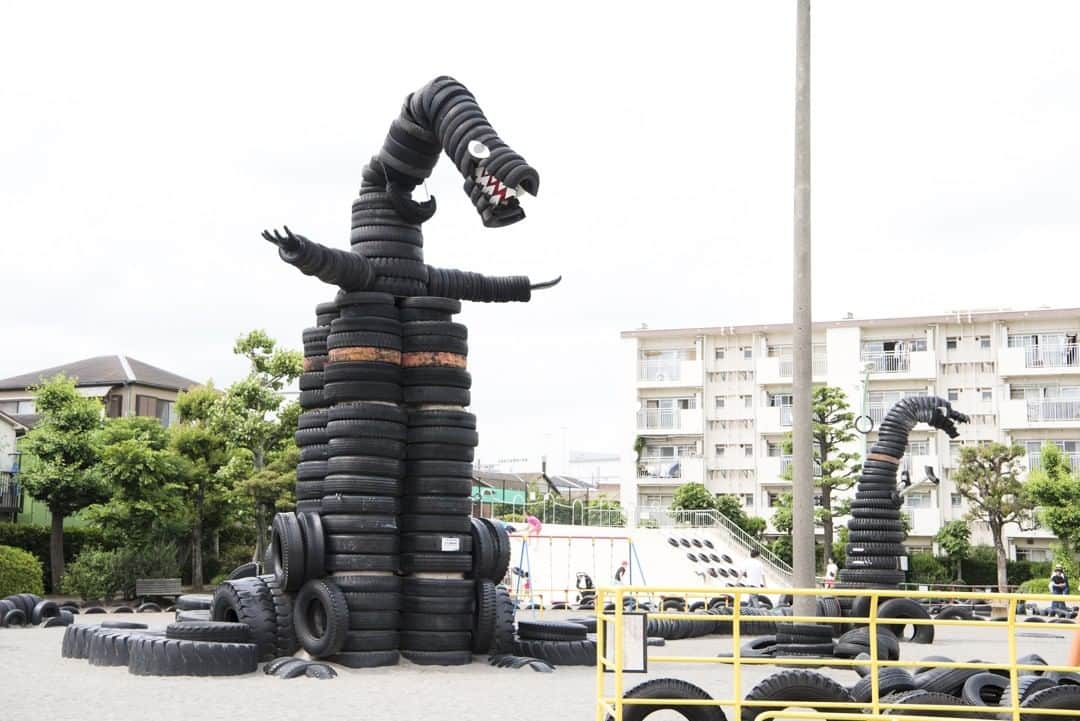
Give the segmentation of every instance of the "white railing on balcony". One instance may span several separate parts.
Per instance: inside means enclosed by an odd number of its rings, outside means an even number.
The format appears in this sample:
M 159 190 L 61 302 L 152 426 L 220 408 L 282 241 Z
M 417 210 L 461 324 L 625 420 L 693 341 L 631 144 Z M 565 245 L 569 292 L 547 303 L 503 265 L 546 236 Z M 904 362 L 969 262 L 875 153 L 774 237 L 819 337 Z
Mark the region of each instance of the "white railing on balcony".
M 643 409 L 638 411 L 637 418 L 637 425 L 638 429 L 646 430 L 653 429 L 676 429 L 680 428 L 680 416 L 679 409 L 675 408 L 666 409 Z
M 1066 344 L 1053 347 L 1043 347 L 1029 346 L 1025 348 L 1025 366 L 1029 368 L 1058 367 L 1069 367 L 1073 368 L 1080 367 L 1080 355 L 1077 344 Z
M 862 359 L 864 363 L 872 363 L 871 373 L 896 373 L 909 371 L 910 365 L 910 355 L 908 351 L 874 351 L 872 352 L 863 352 Z
M 681 369 L 680 363 L 665 359 L 647 360 L 639 360 L 639 370 L 638 379 L 642 381 L 680 381 Z
M 1042 399 L 1027 401 L 1027 421 L 1075 421 L 1080 420 L 1080 399 Z
M 779 413 L 780 425 L 783 427 L 789 427 L 793 426 L 793 406 L 783 405 L 779 407 Z
M 1074 471 L 1080 470 L 1080 453 L 1061 453 L 1061 457 L 1069 466 Z M 1041 451 L 1027 454 L 1029 470 L 1036 470 L 1042 468 L 1041 457 Z
M 876 406 L 870 405 L 867 410 L 867 414 L 873 421 L 876 428 L 883 420 L 888 408 L 883 406 Z
M 782 477 L 792 465 L 792 457 L 788 456 L 782 456 L 780 463 L 780 473 Z M 821 466 L 819 462 L 814 461 L 813 464 L 815 478 L 820 478 L 822 474 Z
M 826 375 L 827 370 L 826 356 L 815 354 L 812 361 L 812 374 L 816 376 Z M 792 358 L 784 356 L 779 358 L 779 377 L 793 377 L 794 362 Z
M 638 465 L 637 477 L 642 478 L 678 479 L 682 477 L 683 464 L 680 459 L 673 459 L 663 460 L 651 460 L 643 459 Z

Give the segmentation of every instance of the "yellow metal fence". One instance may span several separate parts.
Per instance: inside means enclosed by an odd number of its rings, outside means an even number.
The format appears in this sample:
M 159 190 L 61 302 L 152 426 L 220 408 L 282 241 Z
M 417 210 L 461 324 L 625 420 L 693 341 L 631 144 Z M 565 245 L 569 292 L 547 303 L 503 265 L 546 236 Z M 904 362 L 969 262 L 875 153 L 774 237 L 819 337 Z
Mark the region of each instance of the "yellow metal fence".
M 880 603 L 891 598 L 926 599 L 928 591 L 852 589 L 782 589 L 726 588 L 718 594 L 715 589 L 641 586 L 617 586 L 596 588 L 597 650 L 595 719 L 622 721 L 626 705 L 715 706 L 733 709 L 728 721 L 741 721 L 744 708 L 764 707 L 755 721 L 790 718 L 845 721 L 870 721 L 883 717 L 901 717 L 907 721 L 927 721 L 931 718 L 1036 720 L 1035 714 L 1080 719 L 1080 709 L 1046 709 L 1024 708 L 1021 715 L 1018 681 L 1022 671 L 1079 671 L 1075 666 L 1022 664 L 1017 663 L 1017 604 L 1021 601 L 1055 601 L 1080 602 L 1080 595 L 1012 594 L 970 592 L 949 593 L 951 600 L 990 600 L 991 606 L 1005 610 L 1005 621 L 969 620 L 902 619 L 877 617 Z M 730 615 L 721 616 L 698 613 L 674 612 L 649 613 L 649 619 L 678 619 L 701 622 L 731 621 L 732 654 L 728 656 L 705 657 L 656 654 L 651 647 L 646 648 L 648 664 L 715 664 L 731 666 L 732 697 L 703 700 L 651 698 L 625 698 L 623 620 L 631 612 L 624 607 L 627 599 L 656 601 L 663 597 L 706 598 L 718 595 L 733 597 Z M 808 657 L 744 657 L 741 652 L 741 621 L 760 622 L 765 618 L 742 614 L 741 599 L 758 594 L 827 597 L 870 597 L 867 617 L 803 616 L 775 616 L 767 618 L 778 623 L 843 623 L 869 626 L 870 660 Z M 964 668 L 990 671 L 1009 669 L 1009 705 L 993 706 L 959 706 L 924 704 L 883 705 L 878 682 L 878 670 L 885 667 L 915 667 L 928 668 Z M 1008 658 L 1004 662 L 940 662 L 920 660 L 879 660 L 877 628 L 881 625 L 901 625 L 961 626 L 965 628 L 989 627 L 1008 634 Z M 830 702 L 795 700 L 746 701 L 742 687 L 743 666 L 770 665 L 842 668 L 869 667 L 872 693 L 871 702 Z M 1053 629 L 1071 632 L 1080 631 L 1080 624 L 1056 624 Z M 606 634 L 613 633 L 613 659 L 606 655 Z M 812 704 L 819 711 L 800 710 Z M 613 611 L 602 610 L 613 603 Z

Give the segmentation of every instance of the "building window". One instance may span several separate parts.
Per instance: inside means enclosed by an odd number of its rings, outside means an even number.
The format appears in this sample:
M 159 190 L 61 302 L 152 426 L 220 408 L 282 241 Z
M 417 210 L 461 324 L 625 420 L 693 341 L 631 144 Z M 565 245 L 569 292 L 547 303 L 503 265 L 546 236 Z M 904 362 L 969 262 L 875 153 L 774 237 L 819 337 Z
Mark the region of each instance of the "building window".
M 767 457 L 779 457 L 783 455 L 782 450 L 782 445 L 779 443 L 768 441 L 767 444 Z
M 979 391 L 981 400 L 985 402 L 991 402 L 993 397 L 992 389 L 988 388 L 980 388 Z
M 963 498 L 961 494 L 957 493 L 951 493 L 950 496 L 951 508 L 961 508 L 962 506 Z
M 140 416 L 155 417 L 165 426 L 172 424 L 172 409 L 174 404 L 170 401 L 149 396 L 136 395 L 136 415 Z
M 696 409 L 696 396 L 692 397 L 678 399 L 678 407 L 683 410 L 691 410 Z
M 120 418 L 123 414 L 123 398 L 119 395 L 109 395 L 107 398 L 106 415 L 110 418 Z
M 742 347 L 742 354 L 744 359 L 752 359 L 753 355 L 753 351 L 751 346 Z
M 753 444 L 742 444 L 743 452 L 744 452 L 744 456 L 749 457 L 753 456 Z
M 910 456 L 925 456 L 929 455 L 929 441 L 924 439 L 922 440 L 914 440 L 910 441 L 907 450 L 907 454 Z
M 923 509 L 931 507 L 931 496 L 927 493 L 908 493 L 905 498 L 905 503 L 906 507 L 916 509 Z
M 725 407 L 725 396 L 715 396 L 715 408 L 720 409 Z
M 754 497 L 753 494 L 740 494 L 741 499 L 743 507 L 752 508 L 753 506 Z
M 767 493 L 767 507 L 771 508 L 779 505 L 780 499 L 780 493 Z
M 818 508 L 822 507 L 823 503 L 823 496 L 819 495 L 815 495 L 813 501 L 814 507 Z
M 36 413 L 35 400 L 20 400 L 17 402 L 16 413 L 22 415 L 32 415 Z
M 752 408 L 752 395 L 743 395 L 739 397 L 743 399 L 745 409 L 746 408 Z
M 959 337 L 946 337 L 946 350 L 956 350 L 958 345 Z
M 977 340 L 981 349 L 991 349 L 991 340 L 989 336 L 978 336 Z
M 715 444 L 714 449 L 716 457 L 724 457 L 725 446 L 721 444 Z
M 725 354 L 726 348 L 718 347 L 714 349 L 715 360 L 722 360 L 725 358 Z
M 947 397 L 950 402 L 954 402 L 959 400 L 960 389 L 954 388 L 950 388 L 947 392 Z

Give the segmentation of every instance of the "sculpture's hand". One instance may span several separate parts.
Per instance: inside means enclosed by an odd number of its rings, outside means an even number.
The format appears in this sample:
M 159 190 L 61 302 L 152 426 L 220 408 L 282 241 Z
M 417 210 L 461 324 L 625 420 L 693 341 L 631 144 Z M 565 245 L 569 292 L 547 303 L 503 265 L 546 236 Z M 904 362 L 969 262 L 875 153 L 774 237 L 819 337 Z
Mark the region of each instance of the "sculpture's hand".
M 556 278 L 549 281 L 531 284 L 530 287 L 531 290 L 539 290 L 551 288 L 558 284 L 561 280 L 561 275 Z
M 266 240 L 276 245 L 287 252 L 295 252 L 302 244 L 306 239 L 302 236 L 293 234 L 287 226 L 283 226 L 286 235 L 283 235 L 276 230 L 272 232 L 264 230 L 261 236 Z

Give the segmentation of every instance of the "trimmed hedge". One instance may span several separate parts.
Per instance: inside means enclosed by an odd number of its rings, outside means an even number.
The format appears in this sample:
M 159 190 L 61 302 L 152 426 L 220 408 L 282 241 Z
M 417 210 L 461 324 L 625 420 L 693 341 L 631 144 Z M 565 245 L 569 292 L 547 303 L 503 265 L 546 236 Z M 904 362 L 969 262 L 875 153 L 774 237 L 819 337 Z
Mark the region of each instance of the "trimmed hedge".
M 26 551 L 8 546 L 0 545 L 0 598 L 19 593 L 32 593 L 38 595 L 44 595 L 44 579 L 43 566 L 34 555 Z
M 51 569 L 49 545 L 50 541 L 50 528 L 41 526 L 22 524 L 0 523 L 0 544 L 28 551 L 36 557 L 43 566 L 46 591 L 51 592 Z M 67 561 L 74 559 L 85 546 L 102 546 L 102 535 L 96 528 L 64 528 L 64 554 Z

